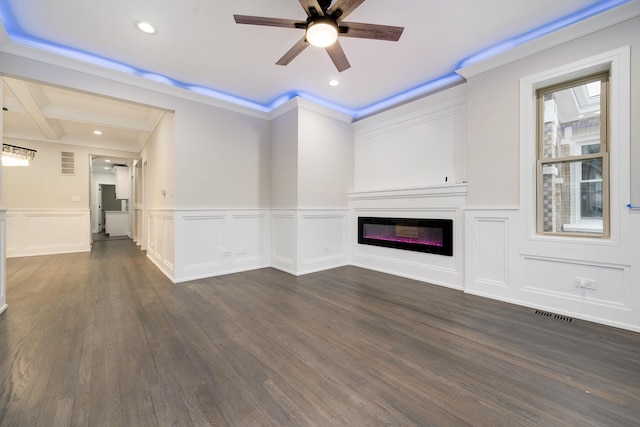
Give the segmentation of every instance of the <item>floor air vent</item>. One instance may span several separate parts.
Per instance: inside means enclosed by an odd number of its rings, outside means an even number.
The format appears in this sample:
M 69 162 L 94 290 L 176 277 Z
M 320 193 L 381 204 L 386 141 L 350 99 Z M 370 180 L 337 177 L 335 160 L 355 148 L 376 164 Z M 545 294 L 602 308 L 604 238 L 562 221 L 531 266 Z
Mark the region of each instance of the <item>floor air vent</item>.
M 570 323 L 574 321 L 574 319 L 568 316 L 561 315 L 544 311 L 540 310 L 535 310 L 535 314 L 547 317 L 550 317 L 555 319 L 564 321 Z

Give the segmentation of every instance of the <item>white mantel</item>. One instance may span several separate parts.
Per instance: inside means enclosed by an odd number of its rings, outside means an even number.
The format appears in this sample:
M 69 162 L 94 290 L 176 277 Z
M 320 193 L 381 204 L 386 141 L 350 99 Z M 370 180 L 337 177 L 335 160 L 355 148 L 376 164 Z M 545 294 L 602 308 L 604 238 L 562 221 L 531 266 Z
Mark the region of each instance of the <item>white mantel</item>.
M 462 202 L 463 204 L 467 193 L 467 183 L 457 184 L 411 188 L 393 189 L 388 189 L 372 191 L 362 191 L 348 192 L 347 197 L 349 202 L 383 200 L 414 199 L 439 198 L 444 205 L 458 206 Z

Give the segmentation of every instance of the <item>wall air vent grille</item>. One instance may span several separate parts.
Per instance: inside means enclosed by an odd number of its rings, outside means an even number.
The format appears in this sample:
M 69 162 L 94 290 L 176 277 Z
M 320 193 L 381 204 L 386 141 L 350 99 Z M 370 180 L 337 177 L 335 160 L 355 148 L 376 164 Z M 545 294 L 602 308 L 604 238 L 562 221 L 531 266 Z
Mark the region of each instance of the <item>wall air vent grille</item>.
M 574 319 L 568 316 L 561 315 L 544 311 L 540 310 L 535 310 L 535 314 L 541 315 L 542 316 L 549 317 L 555 319 L 564 321 L 568 323 L 570 323 L 574 321 Z
M 61 152 L 61 175 L 75 175 L 75 153 L 71 152 Z

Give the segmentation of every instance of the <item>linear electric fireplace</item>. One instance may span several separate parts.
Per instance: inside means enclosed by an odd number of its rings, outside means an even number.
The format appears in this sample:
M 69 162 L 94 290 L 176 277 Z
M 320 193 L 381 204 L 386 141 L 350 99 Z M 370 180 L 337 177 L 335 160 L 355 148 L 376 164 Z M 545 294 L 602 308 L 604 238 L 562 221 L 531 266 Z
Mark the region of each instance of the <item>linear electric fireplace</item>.
M 422 219 L 400 218 L 368 217 L 358 217 L 358 243 L 400 249 L 444 255 L 453 257 L 453 221 L 448 219 Z

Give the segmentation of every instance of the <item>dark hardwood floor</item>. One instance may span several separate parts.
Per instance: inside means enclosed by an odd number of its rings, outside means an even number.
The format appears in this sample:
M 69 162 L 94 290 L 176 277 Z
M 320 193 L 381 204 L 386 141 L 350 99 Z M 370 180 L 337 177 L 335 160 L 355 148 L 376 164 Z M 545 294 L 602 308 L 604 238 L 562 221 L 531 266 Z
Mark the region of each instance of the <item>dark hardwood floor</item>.
M 640 334 L 580 321 L 569 322 L 535 314 L 533 310 L 464 294 L 460 292 L 353 267 L 349 267 L 298 277 L 267 269 L 172 285 L 130 240 L 96 241 L 92 253 L 7 259 L 8 310 L 0 316 L 0 426 L 336 426 L 506 426 L 525 425 L 570 426 L 640 426 Z

